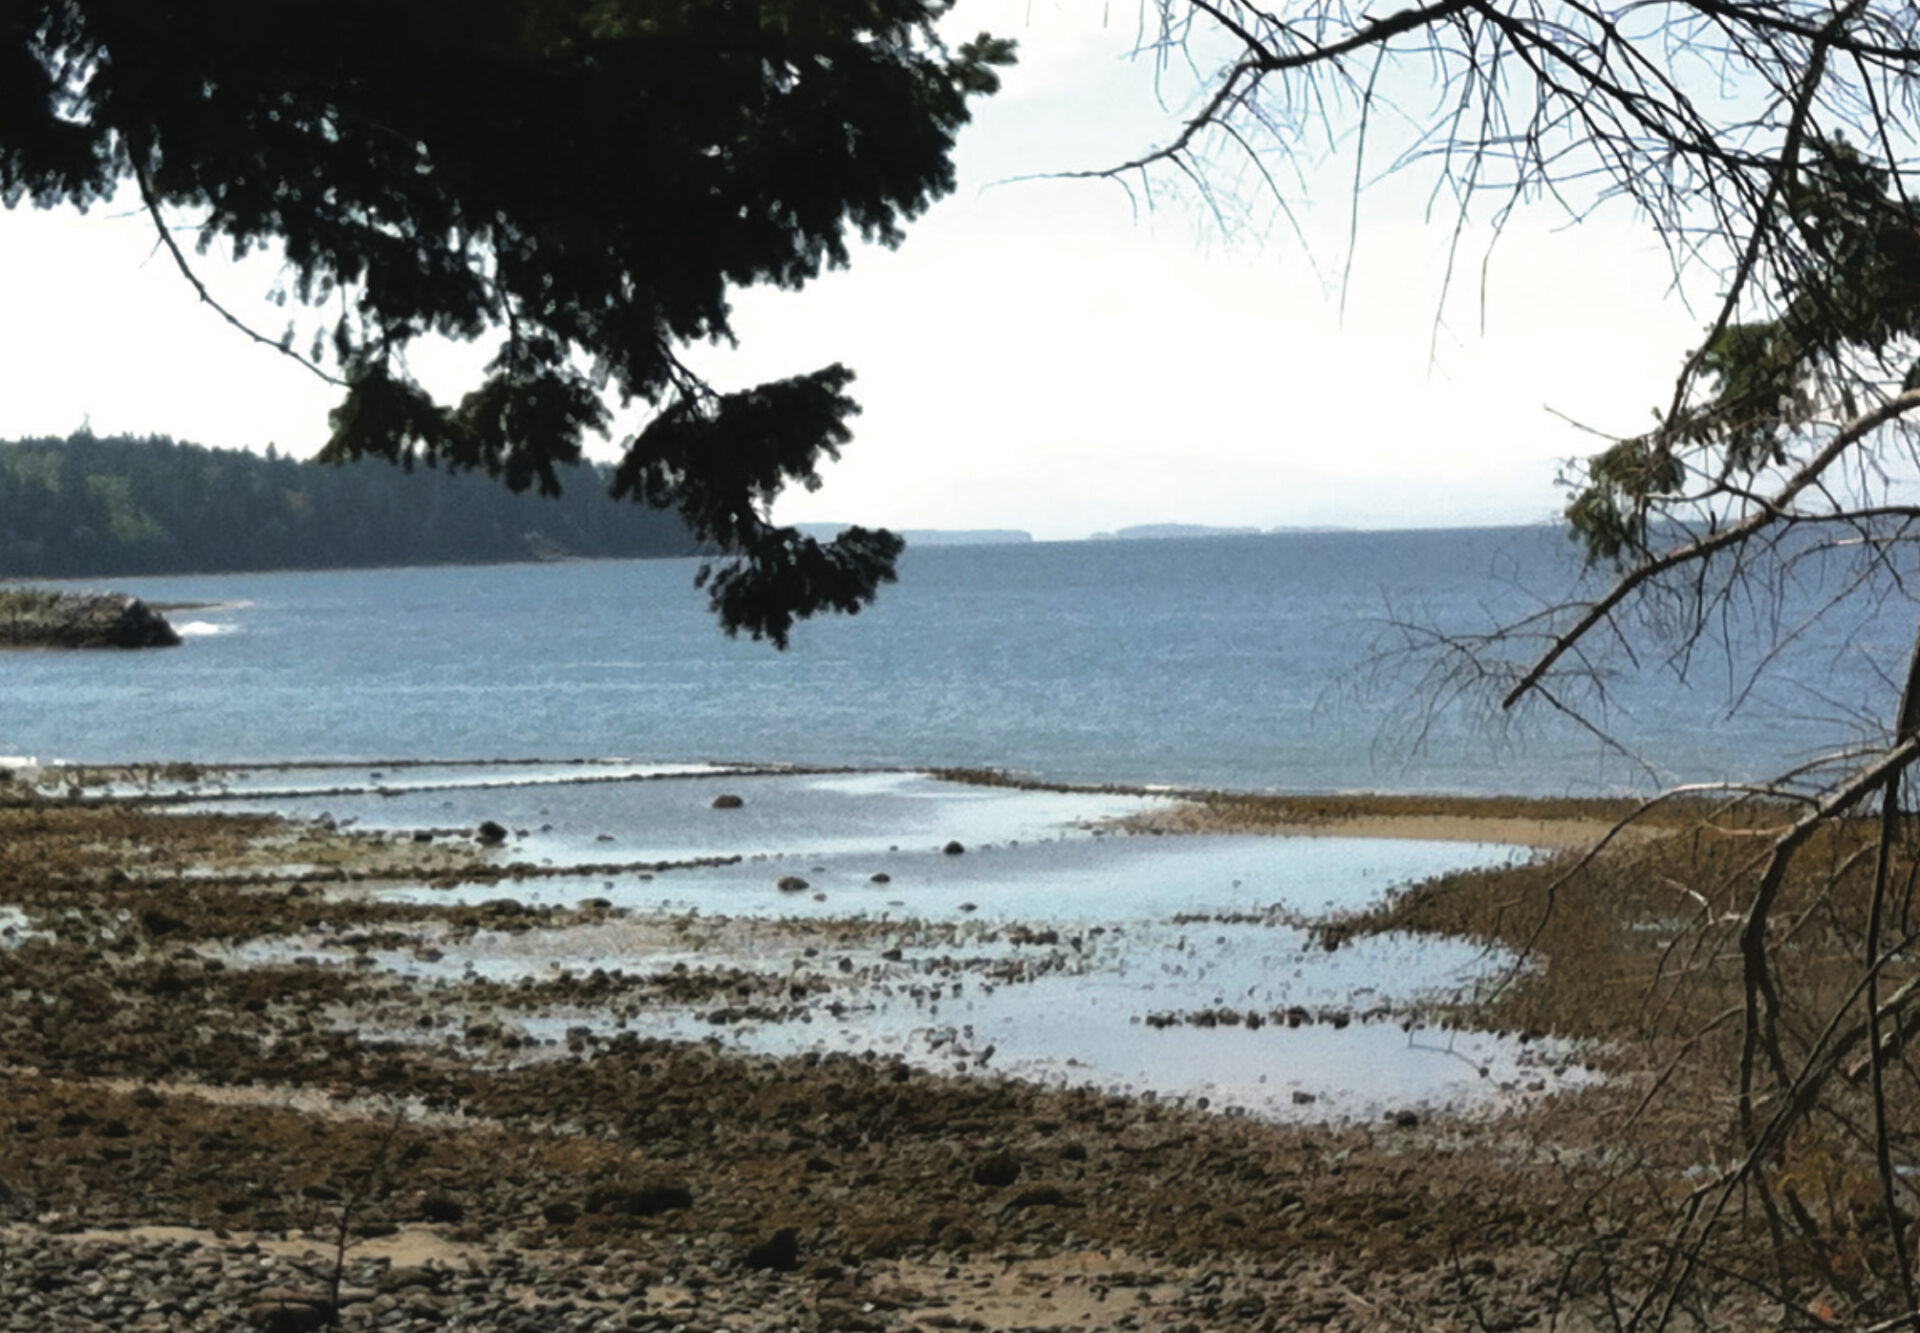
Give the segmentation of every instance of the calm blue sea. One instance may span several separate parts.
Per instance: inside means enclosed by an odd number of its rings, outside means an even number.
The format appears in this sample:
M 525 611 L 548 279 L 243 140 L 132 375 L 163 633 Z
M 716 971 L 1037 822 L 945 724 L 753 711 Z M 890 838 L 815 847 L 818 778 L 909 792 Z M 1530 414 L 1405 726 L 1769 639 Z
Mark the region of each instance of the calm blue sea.
M 1502 529 L 912 549 L 871 611 L 804 624 L 787 653 L 721 635 L 692 583 L 696 561 L 619 562 L 115 580 L 103 584 L 155 600 L 218 603 L 173 615 L 190 637 L 177 651 L 0 655 L 0 753 L 85 761 L 624 757 L 660 761 L 729 760 L 884 766 L 993 765 L 1066 781 L 1195 784 L 1241 789 L 1590 793 L 1645 788 L 1655 780 L 1552 711 L 1535 709 L 1518 727 L 1487 715 L 1485 693 L 1470 692 L 1435 711 L 1421 682 L 1435 658 L 1380 659 L 1401 637 L 1396 622 L 1470 635 L 1569 594 L 1581 574 L 1576 551 L 1556 530 Z M 1906 602 L 1845 614 L 1794 640 L 1750 695 L 1738 663 L 1753 660 L 1752 622 L 1792 621 L 1845 577 L 1837 566 L 1741 603 L 1677 679 L 1659 632 L 1605 661 L 1609 725 L 1667 781 L 1762 776 L 1861 733 L 1889 711 L 1914 620 Z

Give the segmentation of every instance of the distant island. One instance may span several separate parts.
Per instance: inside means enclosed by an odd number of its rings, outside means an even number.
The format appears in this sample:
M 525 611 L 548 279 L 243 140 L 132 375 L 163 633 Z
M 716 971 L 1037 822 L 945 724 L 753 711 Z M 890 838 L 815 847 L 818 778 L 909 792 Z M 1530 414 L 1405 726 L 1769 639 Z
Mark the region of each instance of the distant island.
M 910 546 L 960 546 L 1014 544 L 1030 544 L 1034 540 L 1029 532 L 1013 529 L 902 529 L 899 534 Z
M 577 558 L 682 556 L 701 550 L 677 515 L 609 498 L 606 467 L 589 464 L 561 470 L 561 497 L 517 494 L 483 475 L 420 468 L 409 471 L 377 461 L 331 466 L 239 450 L 210 449 L 161 437 L 104 439 L 85 432 L 65 439 L 42 438 L 0 443 L 0 579 L 63 578 L 437 564 L 473 564 Z
M 1123 541 L 1353 532 L 1361 529 L 1337 525 L 1304 525 L 1263 528 L 1252 526 L 1220 526 L 1184 523 L 1157 523 L 1128 526 L 1114 531 L 1089 533 L 1087 541 Z M 1030 544 L 1036 541 L 1029 531 L 1017 529 L 915 529 L 894 529 L 911 546 L 964 546 Z M 851 525 L 837 522 L 796 523 L 797 530 L 819 540 L 830 540 Z
M 1112 532 L 1091 533 L 1088 539 L 1096 541 L 1275 535 L 1342 532 L 1355 530 L 1339 526 L 1286 526 L 1273 528 L 1218 526 L 1178 523 L 1160 523 L 1125 527 Z
M 1087 540 L 1141 540 L 1175 538 L 1264 535 L 1259 527 L 1222 527 L 1177 523 L 1162 523 L 1130 526 L 1111 532 L 1095 532 Z
M 1029 532 L 1016 529 L 919 529 L 894 529 L 909 546 L 959 546 L 1029 544 L 1034 540 Z M 851 525 L 843 523 L 824 523 L 802 523 L 795 525 L 802 533 L 820 540 L 830 540 Z

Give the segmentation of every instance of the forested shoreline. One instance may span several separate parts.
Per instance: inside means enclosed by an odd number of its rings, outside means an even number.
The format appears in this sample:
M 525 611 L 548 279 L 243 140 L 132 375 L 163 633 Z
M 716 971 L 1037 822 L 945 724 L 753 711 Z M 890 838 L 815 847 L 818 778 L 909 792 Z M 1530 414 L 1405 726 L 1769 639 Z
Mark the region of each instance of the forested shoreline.
M 202 447 L 161 437 L 97 437 L 84 432 L 68 437 L 0 441 L 0 578 L 55 578 L 590 558 L 693 555 L 700 549 L 677 514 L 609 498 L 605 467 L 590 464 L 560 469 L 563 492 L 559 498 L 510 491 L 483 475 L 422 468 L 408 472 L 381 462 L 323 465 L 278 455 Z

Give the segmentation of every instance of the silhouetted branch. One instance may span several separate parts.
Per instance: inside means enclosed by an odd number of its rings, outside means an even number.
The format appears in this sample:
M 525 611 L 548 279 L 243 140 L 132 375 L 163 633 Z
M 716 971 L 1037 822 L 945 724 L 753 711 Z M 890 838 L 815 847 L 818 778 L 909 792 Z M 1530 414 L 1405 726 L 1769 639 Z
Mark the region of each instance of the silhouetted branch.
M 212 295 L 198 276 L 180 248 L 163 216 L 145 170 L 136 165 L 133 173 L 142 197 L 142 201 L 154 224 L 159 242 L 168 251 L 182 275 L 193 288 L 201 301 L 211 307 L 224 321 L 250 339 L 289 358 L 329 385 L 345 389 L 347 381 L 330 373 L 315 362 L 296 351 L 285 341 L 267 337 L 236 316 Z

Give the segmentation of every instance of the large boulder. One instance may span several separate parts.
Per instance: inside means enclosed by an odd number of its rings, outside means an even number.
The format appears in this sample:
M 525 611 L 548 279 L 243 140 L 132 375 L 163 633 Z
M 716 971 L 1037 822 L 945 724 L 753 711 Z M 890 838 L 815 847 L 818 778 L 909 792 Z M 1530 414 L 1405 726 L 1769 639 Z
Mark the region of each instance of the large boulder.
M 30 589 L 0 590 L 0 648 L 132 648 L 173 646 L 181 643 L 178 635 L 162 615 L 138 599 L 122 593 L 72 593 Z

